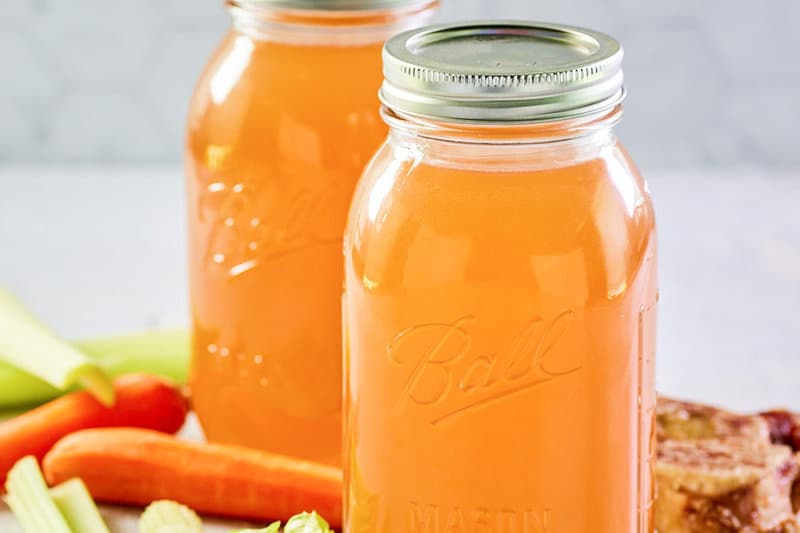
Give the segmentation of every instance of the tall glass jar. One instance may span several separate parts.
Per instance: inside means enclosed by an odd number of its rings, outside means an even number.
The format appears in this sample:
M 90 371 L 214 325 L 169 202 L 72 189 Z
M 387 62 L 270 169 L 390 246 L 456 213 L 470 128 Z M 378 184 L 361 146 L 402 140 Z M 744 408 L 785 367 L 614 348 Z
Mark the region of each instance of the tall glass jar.
M 385 47 L 384 117 L 391 127 L 390 136 L 368 167 L 355 193 L 345 237 L 345 312 L 346 532 L 640 533 L 651 532 L 656 284 L 656 243 L 653 208 L 647 186 L 614 133 L 623 97 L 620 45 L 605 34 L 567 26 L 518 23 L 491 23 L 431 27 L 393 37 Z
M 359 174 L 388 131 L 379 116 L 380 54 L 383 41 L 400 30 L 420 25 L 432 15 L 436 0 L 228 0 L 233 27 L 216 50 L 197 85 L 189 113 L 186 152 L 188 199 L 191 307 L 194 333 L 191 383 L 194 407 L 210 440 L 261 448 L 332 464 L 341 463 L 341 244 L 348 205 Z

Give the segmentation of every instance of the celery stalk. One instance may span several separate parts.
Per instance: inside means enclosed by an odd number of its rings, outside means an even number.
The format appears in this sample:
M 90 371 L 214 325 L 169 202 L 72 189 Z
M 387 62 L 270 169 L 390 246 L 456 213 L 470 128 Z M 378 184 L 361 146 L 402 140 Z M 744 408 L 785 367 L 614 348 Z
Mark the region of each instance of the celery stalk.
M 9 472 L 6 483 L 6 501 L 20 524 L 25 533 L 73 533 L 49 493 L 36 459 L 30 455 L 17 462 Z
M 290 518 L 284 528 L 284 533 L 331 533 L 332 531 L 329 526 L 328 522 L 314 511 L 310 513 L 306 512 L 301 513 Z
M 160 500 L 150 504 L 142 514 L 139 520 L 139 533 L 202 533 L 203 529 L 201 521 L 194 511 L 185 506 L 169 500 Z
M 190 347 L 190 335 L 187 329 L 173 329 L 169 330 L 157 330 L 117 336 L 77 341 L 75 345 L 84 353 L 97 362 L 113 377 L 128 373 L 143 372 L 160 375 L 169 378 L 178 383 L 185 383 L 187 379 Z
M 265 528 L 259 529 L 246 529 L 236 530 L 228 533 L 279 533 L 280 529 L 280 522 L 274 522 Z
M 97 507 L 82 480 L 78 478 L 73 478 L 51 489 L 50 495 L 69 525 L 73 532 L 88 533 L 109 533 L 109 530 L 102 518 Z
M 96 362 L 113 378 L 129 373 L 141 372 L 165 376 L 178 383 L 186 383 L 188 373 L 190 336 L 187 330 L 177 329 L 173 330 L 158 330 L 124 335 L 82 340 L 73 343 L 79 350 Z M 0 362 L 0 410 L 33 405 L 45 402 L 57 397 L 63 392 L 34 376 L 4 363 Z
M 79 383 L 104 404 L 113 405 L 114 391 L 112 382 L 101 368 L 78 350 L 56 336 L 43 325 L 37 321 L 10 295 L 0 293 L 0 359 L 18 368 L 36 376 L 58 389 L 64 390 Z
M 5 363 L 0 363 L 0 410 L 7 410 L 42 403 L 59 396 L 62 392 L 51 385 L 32 375 L 17 369 Z

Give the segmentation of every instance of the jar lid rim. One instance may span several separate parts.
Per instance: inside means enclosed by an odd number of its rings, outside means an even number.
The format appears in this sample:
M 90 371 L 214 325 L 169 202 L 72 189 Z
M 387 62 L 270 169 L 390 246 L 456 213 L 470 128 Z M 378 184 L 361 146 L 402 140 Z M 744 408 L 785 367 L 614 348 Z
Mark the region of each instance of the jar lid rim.
M 622 65 L 623 51 L 619 43 L 607 34 L 574 26 L 539 22 L 499 20 L 436 25 L 401 33 L 388 41 L 383 49 L 384 81 L 379 95 L 384 105 L 408 114 L 457 121 L 526 122 L 566 118 L 619 105 L 624 97 Z

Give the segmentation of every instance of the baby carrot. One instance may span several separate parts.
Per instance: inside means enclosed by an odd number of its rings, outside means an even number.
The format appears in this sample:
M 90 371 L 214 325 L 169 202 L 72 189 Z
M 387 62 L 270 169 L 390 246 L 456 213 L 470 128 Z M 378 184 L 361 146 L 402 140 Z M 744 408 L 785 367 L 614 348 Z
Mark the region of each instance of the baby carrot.
M 258 520 L 287 520 L 298 512 L 314 510 L 329 519 L 333 527 L 340 527 L 342 518 L 342 477 L 339 469 L 284 456 L 238 447 L 190 442 L 149 430 L 120 428 L 83 430 L 67 436 L 55 445 L 45 458 L 43 468 L 47 479 L 52 485 L 73 477 L 81 477 L 96 500 L 113 503 L 140 505 L 163 499 L 175 501 L 204 514 Z
M 71 432 L 87 428 L 115 426 L 143 427 L 170 433 L 178 431 L 184 423 L 187 412 L 186 402 L 181 392 L 170 382 L 165 379 L 141 374 L 132 374 L 117 379 L 114 383 L 116 401 L 113 407 L 105 407 L 87 392 L 71 393 L 0 424 L 0 481 L 4 480 L 11 467 L 22 457 L 32 455 L 39 459 L 60 439 Z

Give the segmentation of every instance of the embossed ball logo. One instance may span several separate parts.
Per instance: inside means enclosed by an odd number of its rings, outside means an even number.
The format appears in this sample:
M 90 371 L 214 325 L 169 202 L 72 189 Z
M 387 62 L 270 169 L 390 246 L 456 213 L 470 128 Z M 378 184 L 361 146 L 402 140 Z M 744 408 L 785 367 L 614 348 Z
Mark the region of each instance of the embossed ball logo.
M 283 188 L 269 182 L 251 179 L 232 184 L 216 180 L 200 191 L 199 210 L 201 221 L 208 224 L 208 237 L 203 261 L 208 269 L 223 267 L 231 277 L 235 277 L 253 269 L 262 263 L 318 246 L 336 244 L 341 241 L 341 229 L 346 212 L 348 190 L 342 183 L 334 182 L 312 187 Z
M 400 413 L 413 406 L 430 411 L 430 423 L 434 426 L 447 423 L 494 403 L 579 371 L 583 362 L 573 357 L 556 357 L 554 350 L 569 328 L 575 314 L 573 310 L 566 310 L 549 319 L 538 317 L 528 322 L 518 334 L 509 339 L 508 346 L 494 353 L 474 353 L 473 333 L 479 325 L 479 320 L 473 315 L 466 315 L 448 323 L 428 323 L 407 328 L 396 335 L 388 345 L 388 358 L 403 371 L 404 380 L 399 399 L 395 406 L 395 413 Z

